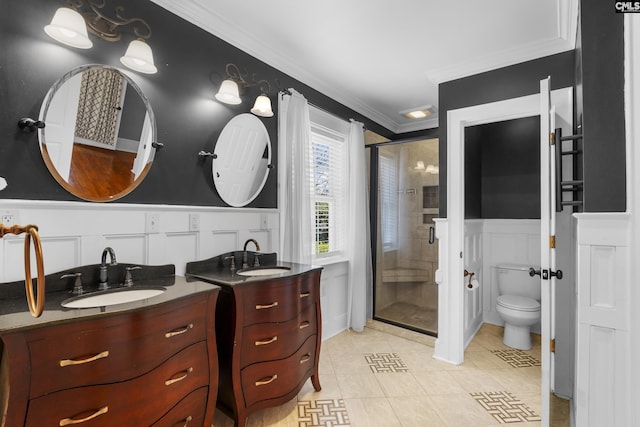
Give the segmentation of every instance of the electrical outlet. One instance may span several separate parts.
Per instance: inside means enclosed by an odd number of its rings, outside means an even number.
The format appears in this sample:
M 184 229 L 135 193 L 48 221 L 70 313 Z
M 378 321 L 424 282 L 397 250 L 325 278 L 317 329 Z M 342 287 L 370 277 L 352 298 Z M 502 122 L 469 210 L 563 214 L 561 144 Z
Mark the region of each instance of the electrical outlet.
M 189 213 L 189 231 L 199 231 L 200 227 L 200 219 L 199 214 L 195 213 L 191 213 L 190 215 Z
M 160 231 L 160 217 L 158 213 L 147 213 L 146 216 L 146 222 L 145 227 L 146 233 L 159 233 Z
M 17 224 L 18 220 L 17 215 L 17 211 L 2 211 L 0 214 L 1 214 L 0 218 L 0 222 L 5 226 L 9 227 L 14 225 Z
M 262 214 L 260 217 L 260 226 L 261 230 L 268 230 L 268 217 L 266 214 Z

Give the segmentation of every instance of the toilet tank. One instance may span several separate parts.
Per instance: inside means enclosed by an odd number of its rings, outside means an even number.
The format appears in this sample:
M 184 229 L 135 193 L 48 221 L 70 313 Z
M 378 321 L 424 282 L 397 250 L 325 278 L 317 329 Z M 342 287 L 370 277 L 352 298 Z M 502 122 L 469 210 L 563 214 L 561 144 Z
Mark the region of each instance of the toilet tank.
M 498 289 L 500 295 L 516 295 L 528 297 L 539 301 L 541 297 L 541 282 L 539 276 L 530 277 L 529 273 L 530 265 L 514 264 L 500 264 L 496 266 L 497 273 Z

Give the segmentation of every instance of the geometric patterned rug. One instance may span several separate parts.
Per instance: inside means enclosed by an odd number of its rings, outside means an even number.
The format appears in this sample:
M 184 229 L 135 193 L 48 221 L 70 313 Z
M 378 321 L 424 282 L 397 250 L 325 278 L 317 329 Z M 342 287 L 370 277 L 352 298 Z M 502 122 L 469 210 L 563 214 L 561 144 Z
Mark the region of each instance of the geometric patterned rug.
M 510 393 L 505 391 L 491 392 L 469 393 L 482 407 L 500 423 L 511 423 L 522 422 L 541 421 L 541 417 L 536 414 L 525 404 Z
M 343 399 L 323 399 L 325 400 L 298 401 L 298 413 L 299 427 L 335 427 L 350 426 L 349 417 Z
M 373 373 L 386 373 L 407 372 L 409 371 L 406 365 L 396 353 L 369 353 L 364 355 L 366 361 Z
M 492 353 L 512 366 L 517 368 L 526 367 L 530 367 L 541 366 L 541 362 L 534 357 L 520 350 L 514 349 L 503 349 L 499 350 L 493 350 Z

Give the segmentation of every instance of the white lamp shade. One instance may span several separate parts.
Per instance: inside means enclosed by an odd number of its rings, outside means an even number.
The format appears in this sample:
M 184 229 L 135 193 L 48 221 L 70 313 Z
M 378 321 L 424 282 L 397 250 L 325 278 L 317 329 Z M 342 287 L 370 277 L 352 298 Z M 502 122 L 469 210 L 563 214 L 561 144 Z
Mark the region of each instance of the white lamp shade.
M 217 100 L 223 103 L 234 105 L 241 104 L 241 99 L 239 95 L 239 91 L 237 83 L 232 80 L 228 79 L 223 81 L 218 92 L 215 96 Z
M 274 114 L 272 110 L 271 101 L 266 95 L 262 94 L 256 98 L 255 104 L 251 110 L 252 113 L 258 116 L 265 117 L 272 117 Z
M 153 55 L 152 51 L 149 45 L 142 40 L 132 40 L 129 45 L 124 56 L 120 58 L 122 64 L 131 69 L 143 73 L 150 74 L 154 74 L 158 71 L 154 64 Z
M 69 8 L 59 8 L 56 12 L 50 24 L 44 27 L 44 31 L 52 38 L 62 43 L 76 48 L 87 49 L 92 47 L 92 42 L 89 40 L 85 21 L 81 14 L 74 10 Z

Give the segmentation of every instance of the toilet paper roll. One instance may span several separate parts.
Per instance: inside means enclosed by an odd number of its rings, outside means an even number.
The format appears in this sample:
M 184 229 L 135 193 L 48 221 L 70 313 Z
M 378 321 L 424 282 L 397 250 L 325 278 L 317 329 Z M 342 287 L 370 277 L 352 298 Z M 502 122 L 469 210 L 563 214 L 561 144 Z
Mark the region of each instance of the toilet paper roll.
M 478 288 L 479 287 L 479 283 L 476 279 L 472 279 L 470 283 L 467 283 L 467 290 L 471 291 Z

